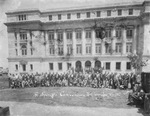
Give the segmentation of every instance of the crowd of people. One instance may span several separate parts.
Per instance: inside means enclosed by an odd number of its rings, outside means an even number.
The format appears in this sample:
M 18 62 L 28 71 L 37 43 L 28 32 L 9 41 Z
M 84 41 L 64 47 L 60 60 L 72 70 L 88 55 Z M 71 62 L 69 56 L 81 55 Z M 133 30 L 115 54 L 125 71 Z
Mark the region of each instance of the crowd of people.
M 137 80 L 137 75 L 133 73 L 129 73 L 121 74 L 105 72 L 103 73 L 99 72 L 95 73 L 90 72 L 92 73 L 66 73 L 62 74 L 54 73 L 47 73 L 37 74 L 39 73 L 33 74 L 9 74 L 9 87 L 12 88 L 17 88 L 36 87 L 73 87 L 71 86 L 84 87 L 100 88 L 123 89 L 132 89 L 134 86 Z

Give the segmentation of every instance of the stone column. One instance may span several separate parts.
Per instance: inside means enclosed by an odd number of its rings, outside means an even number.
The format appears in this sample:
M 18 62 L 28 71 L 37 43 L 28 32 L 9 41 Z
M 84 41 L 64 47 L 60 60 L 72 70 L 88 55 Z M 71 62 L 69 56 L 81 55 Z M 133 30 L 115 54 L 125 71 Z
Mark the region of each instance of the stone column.
M 132 51 L 135 55 L 136 51 L 136 47 L 137 37 L 137 30 L 136 25 L 133 32 L 133 34 L 132 47 Z
M 116 33 L 115 28 L 113 28 L 112 33 L 112 38 L 113 36 L 111 43 L 112 41 L 112 48 L 114 54 L 115 52 L 116 40 L 116 36 L 115 38 Z
M 31 50 L 30 43 L 31 37 L 30 39 L 30 34 L 31 33 L 27 32 L 27 56 L 31 56 Z
M 123 29 L 123 33 L 122 44 L 122 52 L 124 56 L 126 53 L 126 38 L 127 40 L 126 35 L 126 29 Z
M 76 53 L 76 41 L 75 30 L 73 30 L 73 54 L 75 57 Z
M 54 34 L 54 43 L 55 55 L 56 57 L 58 54 L 58 46 L 57 37 L 57 33 L 55 29 Z
M 49 38 L 48 34 L 49 34 L 47 30 L 45 33 L 46 46 L 46 52 L 45 50 L 46 54 L 44 55 L 49 56 L 50 55 L 49 46 L 49 41 L 48 36 Z
M 85 55 L 86 53 L 86 45 L 85 34 L 85 30 L 83 28 L 82 35 L 83 35 L 82 38 L 82 54 Z
M 96 31 L 92 30 L 92 55 L 95 55 L 95 32 Z
M 17 33 L 17 46 L 18 56 L 21 56 L 21 52 L 20 39 L 20 33 Z
M 101 54 L 104 55 L 105 53 L 105 39 L 101 40 Z
M 63 31 L 63 50 L 64 54 L 67 54 L 67 44 L 66 33 L 67 32 Z

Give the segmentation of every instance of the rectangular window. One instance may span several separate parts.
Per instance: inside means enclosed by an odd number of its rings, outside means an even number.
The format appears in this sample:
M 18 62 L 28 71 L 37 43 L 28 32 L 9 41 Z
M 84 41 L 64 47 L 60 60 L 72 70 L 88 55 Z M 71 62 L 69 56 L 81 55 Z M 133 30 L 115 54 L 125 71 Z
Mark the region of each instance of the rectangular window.
M 121 53 L 122 51 L 122 44 L 120 43 L 116 43 L 116 53 Z
M 58 70 L 62 70 L 62 63 L 58 63 Z
M 58 20 L 61 20 L 61 14 L 58 14 Z
M 53 20 L 52 19 L 52 15 L 49 15 L 49 21 Z
M 26 65 L 24 64 L 22 65 L 23 71 L 26 71 Z
M 96 14 L 97 12 L 97 17 L 100 17 L 101 15 L 101 11 L 97 11 Z
M 111 31 L 111 29 L 107 29 L 106 32 L 106 37 L 108 38 L 112 36 Z
M 48 39 L 50 44 L 52 44 L 54 41 L 54 32 L 50 32 L 48 35 Z
M 91 30 L 86 30 L 86 38 L 91 38 L 92 34 L 91 36 Z
M 17 71 L 18 69 L 18 65 L 16 63 L 15 68 Z
M 58 32 L 57 35 L 57 41 L 59 42 L 63 42 L 63 32 Z
M 30 70 L 33 70 L 33 66 L 34 65 L 30 64 Z
M 120 8 L 118 11 L 118 16 L 122 15 L 122 10 Z
M 129 62 L 127 62 L 126 67 L 127 70 L 131 70 L 131 63 Z
M 71 14 L 69 14 L 71 13 L 67 14 L 67 19 L 71 19 Z
M 52 70 L 53 70 L 53 63 L 49 63 L 49 69 Z
M 17 43 L 15 43 L 15 47 L 17 47 Z
M 16 48 L 16 56 L 18 56 L 18 50 Z
M 133 15 L 133 9 L 129 9 L 129 15 Z
M 106 62 L 106 70 L 110 70 L 110 62 Z
M 71 67 L 71 63 L 67 63 L 67 69 L 69 70 Z
M 105 44 L 106 49 L 105 47 L 106 52 L 105 50 L 105 52 L 106 54 L 111 53 L 111 45 L 112 44 L 109 43 Z
M 81 30 L 77 30 L 76 33 L 76 39 L 81 39 L 82 38 L 82 34 Z
M 50 52 L 49 50 L 50 54 L 50 55 L 54 55 L 55 51 L 54 45 L 50 45 L 49 48 Z
M 33 55 L 33 48 L 29 49 L 31 50 L 31 55 Z
M 107 10 L 107 16 L 111 16 L 111 10 Z
M 63 55 L 63 45 L 58 45 L 58 55 Z
M 77 45 L 76 46 L 76 50 L 77 54 L 82 54 L 82 46 L 83 45 L 79 44 Z
M 128 53 L 132 53 L 132 43 L 127 43 L 126 46 L 126 52 Z
M 132 38 L 133 36 L 133 29 L 127 29 L 126 34 L 127 38 Z
M 90 18 L 90 12 L 87 12 L 86 15 L 87 18 Z
M 86 47 L 86 54 L 91 54 L 91 44 L 87 44 Z
M 18 15 L 19 22 L 20 21 L 27 20 L 27 19 L 26 15 Z
M 122 30 L 120 29 L 116 29 L 116 36 L 119 40 L 122 36 Z
M 96 52 L 97 54 L 101 53 L 101 44 L 96 44 Z
M 20 32 L 20 40 L 23 41 L 23 40 L 27 40 L 27 33 L 25 32 Z
M 121 62 L 116 62 L 116 70 L 121 70 Z
M 77 19 L 81 18 L 80 17 L 80 13 L 77 13 Z
M 71 40 L 72 38 L 72 31 L 67 31 L 66 35 L 67 33 L 67 39 Z
M 73 50 L 72 45 L 73 44 L 69 44 L 68 46 L 67 44 L 67 53 L 68 55 L 72 55 Z

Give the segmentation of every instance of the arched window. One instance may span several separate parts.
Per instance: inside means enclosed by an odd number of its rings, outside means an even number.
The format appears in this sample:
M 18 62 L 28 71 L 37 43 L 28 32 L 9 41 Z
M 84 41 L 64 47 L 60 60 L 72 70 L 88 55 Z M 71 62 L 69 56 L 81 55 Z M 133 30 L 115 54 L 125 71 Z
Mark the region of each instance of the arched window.
M 96 62 L 95 60 L 95 68 L 99 69 L 101 67 L 101 63 L 98 59 Z
M 86 61 L 85 64 L 85 68 L 90 68 L 91 66 L 91 62 L 90 61 Z
M 22 51 L 22 55 L 27 55 L 27 49 L 26 45 L 22 45 L 21 50 Z
M 81 61 L 77 61 L 76 64 L 76 68 L 81 68 L 82 66 L 81 65 Z

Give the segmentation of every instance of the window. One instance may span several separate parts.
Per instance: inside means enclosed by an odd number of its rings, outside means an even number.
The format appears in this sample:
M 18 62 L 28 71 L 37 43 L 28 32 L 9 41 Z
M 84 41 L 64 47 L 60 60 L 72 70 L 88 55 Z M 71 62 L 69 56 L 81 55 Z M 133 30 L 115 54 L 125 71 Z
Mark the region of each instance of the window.
M 126 52 L 128 53 L 132 53 L 132 43 L 127 43 L 126 46 Z
M 120 43 L 116 43 L 116 53 L 121 53 L 122 51 L 122 44 Z
M 80 13 L 77 13 L 77 17 L 79 20 L 80 16 Z
M 121 70 L 121 62 L 116 62 L 116 70 Z
M 17 47 L 17 43 L 15 43 L 15 47 Z
M 72 33 L 73 32 L 69 31 L 65 34 L 67 34 L 67 39 L 70 39 L 71 41 L 72 37 Z
M 20 39 L 21 41 L 26 40 L 27 40 L 27 33 L 23 32 L 21 32 L 20 35 Z
M 21 51 L 22 49 L 22 55 L 27 55 L 27 49 L 26 45 L 22 45 Z
M 54 45 L 50 45 L 49 48 L 50 55 L 54 55 L 55 51 Z
M 67 63 L 67 69 L 69 70 L 71 67 L 71 63 Z
M 63 32 L 58 32 L 57 34 L 57 38 L 58 42 L 63 42 Z
M 91 46 L 92 45 L 88 44 L 86 46 L 86 54 L 91 54 Z
M 67 54 L 70 55 L 71 55 L 73 50 L 72 45 L 73 44 L 69 44 L 68 46 L 67 44 Z
M 53 63 L 49 63 L 49 69 L 52 70 L 53 70 Z
M 29 49 L 31 50 L 31 55 L 33 55 L 33 48 Z
M 122 15 L 122 10 L 120 8 L 118 11 L 118 16 Z
M 111 16 L 111 10 L 107 10 L 107 16 Z
M 32 41 L 30 41 L 30 45 L 32 48 Z
M 107 29 L 106 31 L 106 35 L 107 39 L 109 37 L 111 37 L 111 29 Z
M 106 70 L 110 70 L 110 62 L 106 62 Z
M 82 35 L 81 30 L 77 30 L 76 33 L 76 39 L 81 39 L 82 37 Z
M 133 9 L 129 9 L 129 15 L 133 15 Z
M 67 19 L 71 19 L 71 14 L 69 14 L 71 13 L 67 14 Z
M 22 65 L 23 71 L 26 71 L 26 65 L 24 64 Z
M 82 54 L 82 46 L 83 45 L 79 44 L 76 46 L 76 50 L 77 54 Z
M 18 65 L 16 63 L 15 68 L 17 71 L 18 69 Z
M 96 44 L 96 52 L 97 54 L 101 53 L 101 44 Z
M 62 63 L 58 63 L 58 70 L 62 70 Z
M 126 63 L 126 68 L 127 70 L 131 70 L 131 63 L 129 62 Z
M 30 70 L 33 70 L 33 66 L 34 65 L 30 64 Z
M 112 44 L 108 43 L 106 45 L 105 43 L 106 50 L 105 48 L 106 52 L 105 50 L 106 54 L 111 53 L 111 45 Z
M 90 12 L 87 12 L 86 15 L 87 18 L 90 18 Z
M 53 20 L 52 19 L 52 15 L 49 15 L 49 21 Z
M 101 11 L 97 11 L 97 17 L 100 17 L 101 15 Z
M 61 14 L 58 14 L 58 20 L 61 20 Z
M 132 38 L 133 36 L 133 29 L 127 29 L 127 30 L 126 34 L 127 38 Z
M 91 38 L 91 30 L 86 30 L 86 38 Z
M 54 41 L 54 33 L 52 32 L 50 32 L 48 36 L 49 43 L 53 43 Z
M 122 36 L 122 30 L 121 29 L 117 29 L 116 32 L 116 36 L 119 40 Z
M 18 56 L 18 50 L 16 48 L 16 56 Z
M 58 45 L 58 55 L 63 55 L 63 45 Z
M 19 22 L 20 21 L 27 20 L 26 15 L 18 15 Z

